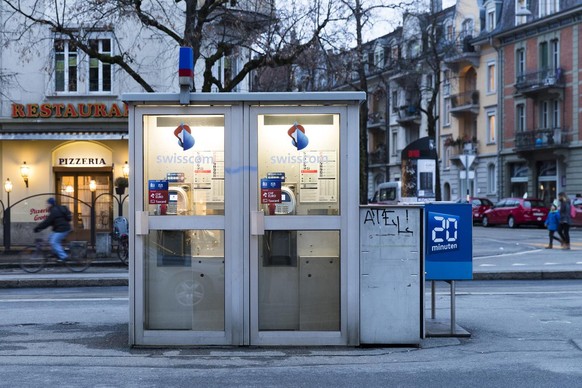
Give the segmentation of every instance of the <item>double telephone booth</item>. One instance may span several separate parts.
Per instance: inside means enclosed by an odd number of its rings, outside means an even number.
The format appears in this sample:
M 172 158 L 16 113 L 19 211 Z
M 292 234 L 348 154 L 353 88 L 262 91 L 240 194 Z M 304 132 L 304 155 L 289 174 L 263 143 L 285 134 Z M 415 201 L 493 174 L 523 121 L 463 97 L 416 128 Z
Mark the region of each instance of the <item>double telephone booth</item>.
M 358 345 L 360 341 L 359 218 L 359 106 L 366 96 L 359 92 L 332 92 L 328 93 L 274 93 L 190 94 L 188 104 L 181 103 L 180 94 L 129 94 L 122 96 L 129 106 L 130 162 L 130 344 L 136 346 L 263 345 Z

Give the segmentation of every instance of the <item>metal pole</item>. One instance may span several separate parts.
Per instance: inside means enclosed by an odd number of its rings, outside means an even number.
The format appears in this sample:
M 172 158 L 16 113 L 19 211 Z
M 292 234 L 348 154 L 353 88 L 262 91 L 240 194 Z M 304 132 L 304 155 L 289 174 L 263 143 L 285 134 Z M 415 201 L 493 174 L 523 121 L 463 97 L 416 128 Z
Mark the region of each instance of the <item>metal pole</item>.
M 10 251 L 11 241 L 11 217 L 10 210 L 11 212 L 10 205 L 10 193 L 11 192 L 7 191 L 7 206 L 4 212 L 4 241 L 5 253 L 8 253 Z
M 92 195 L 91 218 L 91 244 L 95 249 L 96 239 L 96 219 L 95 208 L 96 204 L 95 193 L 93 190 Z
M 456 295 L 455 286 L 455 281 L 453 280 L 451 281 L 450 282 L 451 302 L 451 334 L 454 335 L 455 333 L 456 325 L 455 308 L 455 293 Z
M 465 154 L 465 161 L 466 179 L 466 190 L 467 194 L 466 198 L 468 204 L 469 202 L 470 193 L 469 184 L 469 175 L 468 154 Z
M 435 280 L 431 281 L 431 318 L 434 320 L 436 317 L 436 305 L 435 286 Z
M 123 216 L 123 208 L 122 195 L 124 194 L 119 194 L 118 209 L 118 216 L 121 217 Z

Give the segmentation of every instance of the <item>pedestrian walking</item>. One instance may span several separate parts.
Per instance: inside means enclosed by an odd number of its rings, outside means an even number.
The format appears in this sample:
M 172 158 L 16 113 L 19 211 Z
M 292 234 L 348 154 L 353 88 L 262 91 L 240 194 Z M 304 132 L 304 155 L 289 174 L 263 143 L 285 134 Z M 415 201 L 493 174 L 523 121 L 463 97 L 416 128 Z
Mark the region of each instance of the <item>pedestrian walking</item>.
M 559 214 L 560 218 L 558 232 L 559 235 L 562 240 L 562 249 L 566 250 L 570 249 L 570 238 L 569 231 L 571 220 L 570 209 L 571 211 L 571 203 L 568 197 L 565 192 L 560 192 L 558 197 L 559 201 Z
M 545 222 L 545 226 L 547 227 L 549 235 L 549 245 L 544 248 L 549 249 L 553 249 L 553 239 L 563 244 L 563 241 L 554 234 L 559 230 L 560 220 L 560 214 L 556 205 L 552 204 L 549 212 Z

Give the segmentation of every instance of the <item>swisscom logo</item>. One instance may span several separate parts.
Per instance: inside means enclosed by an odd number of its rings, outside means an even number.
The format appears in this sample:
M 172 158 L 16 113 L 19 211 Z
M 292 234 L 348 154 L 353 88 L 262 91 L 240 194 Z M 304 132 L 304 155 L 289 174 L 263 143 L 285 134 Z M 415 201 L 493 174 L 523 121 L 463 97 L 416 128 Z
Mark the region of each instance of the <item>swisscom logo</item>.
M 289 129 L 287 133 L 292 139 L 292 143 L 298 150 L 302 150 L 308 145 L 309 141 L 308 137 L 306 136 L 304 127 L 298 123 L 294 123 L 294 125 Z
M 184 151 L 188 150 L 194 146 L 195 142 L 194 138 L 191 133 L 191 128 L 187 125 L 182 123 L 174 130 L 174 134 L 178 140 L 179 145 L 183 148 Z
M 429 248 L 431 253 L 437 253 L 454 251 L 459 249 L 459 226 L 460 216 L 428 211 L 428 218 Z

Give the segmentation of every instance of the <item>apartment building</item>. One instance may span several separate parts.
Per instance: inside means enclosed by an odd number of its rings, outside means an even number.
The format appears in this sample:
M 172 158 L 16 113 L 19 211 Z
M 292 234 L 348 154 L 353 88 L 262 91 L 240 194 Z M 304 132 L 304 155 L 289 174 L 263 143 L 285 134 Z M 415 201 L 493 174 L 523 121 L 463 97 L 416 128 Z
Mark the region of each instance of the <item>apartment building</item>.
M 488 28 L 482 25 L 481 10 L 477 1 L 457 1 L 452 19 L 446 20 L 444 25 L 445 37 L 452 47 L 444 54 L 443 81 L 441 86 L 442 98 L 439 141 L 441 161 L 442 200 L 453 200 L 469 196 L 493 196 L 496 190 L 494 177 L 496 152 L 496 106 L 497 102 L 496 75 L 496 51 L 486 44 L 476 45 L 471 42 L 480 35 Z
M 486 197 L 494 201 L 506 196 L 521 196 L 540 197 L 549 204 L 561 190 L 573 195 L 582 192 L 582 169 L 579 127 L 580 119 L 580 70 L 582 5 L 573 0 L 530 0 L 500 1 L 458 0 L 454 6 L 440 12 L 436 19 L 442 28 L 441 67 L 440 83 L 436 85 L 430 68 L 420 66 L 425 75 L 419 77 L 418 68 L 402 67 L 403 62 L 393 61 L 384 70 L 385 81 L 381 92 L 371 87 L 368 99 L 371 115 L 368 126 L 370 162 L 369 190 L 372 194 L 381 180 L 400 180 L 400 151 L 413 141 L 429 133 L 425 112 L 421 109 L 430 97 L 431 82 L 439 91 L 439 100 L 435 108 L 439 120 L 436 135 L 439 159 L 442 200 L 458 200 L 468 195 Z M 426 50 L 430 47 L 417 24 L 404 21 L 402 28 L 388 41 L 385 36 L 367 45 L 378 52 L 381 45 L 384 52 L 404 59 L 413 49 Z M 386 95 L 387 133 L 376 130 L 384 124 L 374 121 L 379 116 L 373 108 Z M 378 158 L 387 162 L 379 169 Z M 376 77 L 370 73 L 369 81 Z
M 491 36 L 499 54 L 499 140 L 499 195 L 504 196 L 522 196 L 539 197 L 549 204 L 562 190 L 572 195 L 582 192 L 582 148 L 580 133 L 581 104 L 580 65 L 582 58 L 582 4 L 576 0 L 518 0 L 503 3 L 498 28 Z
M 392 116 L 397 102 L 392 100 L 390 95 L 391 89 L 390 81 L 400 54 L 401 28 L 372 42 L 366 47 L 367 57 L 368 87 L 370 91 L 368 97 L 368 118 L 367 129 L 368 141 L 367 148 L 369 153 L 368 164 L 368 198 L 372 197 L 375 189 L 380 183 L 398 178 L 400 173 L 393 158 L 393 154 L 397 148 L 393 145 L 396 140 L 392 134 Z

